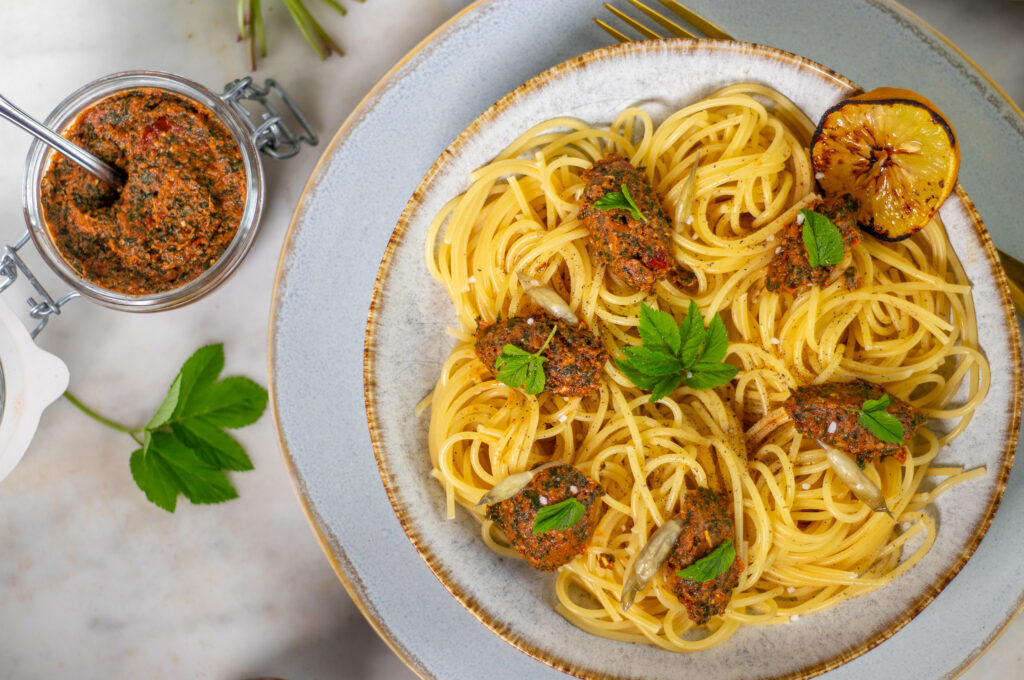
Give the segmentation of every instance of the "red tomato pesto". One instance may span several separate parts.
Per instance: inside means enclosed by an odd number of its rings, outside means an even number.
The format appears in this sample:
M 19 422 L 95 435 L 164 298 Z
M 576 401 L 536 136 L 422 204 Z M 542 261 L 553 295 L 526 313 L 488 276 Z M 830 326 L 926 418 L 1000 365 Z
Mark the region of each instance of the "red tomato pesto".
M 510 542 L 531 567 L 544 571 L 554 571 L 584 551 L 599 519 L 595 502 L 605 493 L 601 486 L 570 465 L 566 464 L 542 470 L 515 496 L 488 507 L 488 515 L 505 533 Z M 546 505 L 553 505 L 571 497 L 575 498 L 587 508 L 582 517 L 572 526 L 563 530 L 551 530 L 537 534 L 533 533 L 534 523 L 540 509 Z
M 57 153 L 42 179 L 41 200 L 48 231 L 60 254 L 79 276 L 106 289 L 130 295 L 148 295 L 177 288 L 198 277 L 218 260 L 238 230 L 246 199 L 246 177 L 239 147 L 225 127 L 209 109 L 182 96 L 153 88 L 127 90 L 101 100 L 80 114 L 64 135 L 127 173 L 128 180 L 119 193 Z

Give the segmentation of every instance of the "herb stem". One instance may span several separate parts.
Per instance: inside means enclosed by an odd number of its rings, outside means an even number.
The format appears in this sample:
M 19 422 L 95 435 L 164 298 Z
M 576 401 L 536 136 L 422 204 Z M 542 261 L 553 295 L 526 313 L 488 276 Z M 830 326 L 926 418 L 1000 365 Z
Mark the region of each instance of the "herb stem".
M 555 325 L 547 337 L 545 341 L 541 347 L 538 351 L 533 354 L 538 357 L 548 346 L 555 333 L 558 329 L 558 325 Z
M 140 428 L 132 429 L 117 423 L 99 414 L 88 407 L 68 391 L 66 391 L 63 396 L 75 406 L 88 416 L 100 423 L 112 429 L 131 435 L 135 438 L 135 433 L 142 432 L 144 428 Z

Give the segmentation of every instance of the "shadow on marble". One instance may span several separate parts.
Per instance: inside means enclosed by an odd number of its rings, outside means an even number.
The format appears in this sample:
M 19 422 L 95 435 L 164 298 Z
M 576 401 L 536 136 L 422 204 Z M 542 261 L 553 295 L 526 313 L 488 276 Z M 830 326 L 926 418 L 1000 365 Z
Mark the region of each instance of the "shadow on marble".
M 269 650 L 263 658 L 256 658 L 242 665 L 243 670 L 237 680 L 255 680 L 259 678 L 279 678 L 283 680 L 324 680 L 342 678 L 362 679 L 367 678 L 385 678 L 390 680 L 415 679 L 415 675 L 384 643 L 354 606 L 349 602 L 340 602 L 332 618 L 316 637 L 292 641 L 291 645 Z M 349 598 L 339 585 L 340 597 Z

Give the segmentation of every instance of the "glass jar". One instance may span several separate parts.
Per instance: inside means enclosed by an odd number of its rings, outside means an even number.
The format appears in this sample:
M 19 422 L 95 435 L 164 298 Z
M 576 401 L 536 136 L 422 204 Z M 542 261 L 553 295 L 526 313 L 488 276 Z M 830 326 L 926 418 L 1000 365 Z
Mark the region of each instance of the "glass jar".
M 81 296 L 105 306 L 125 311 L 148 312 L 170 309 L 187 304 L 210 292 L 226 280 L 247 254 L 259 229 L 265 196 L 264 177 L 260 156 L 261 152 L 276 158 L 287 158 L 298 152 L 301 143 L 315 145 L 318 140 L 305 118 L 277 83 L 269 79 L 261 89 L 246 78 L 230 83 L 222 94 L 216 94 L 199 84 L 173 74 L 154 71 L 129 71 L 106 76 L 87 84 L 64 99 L 45 120 L 46 126 L 63 135 L 83 111 L 105 98 L 122 91 L 143 88 L 160 89 L 185 97 L 208 109 L 227 129 L 240 149 L 246 180 L 246 199 L 240 223 L 233 239 L 215 263 L 198 277 L 176 288 L 149 295 L 129 295 L 104 288 L 78 275 L 60 254 L 44 221 L 39 188 L 54 151 L 37 139 L 30 147 L 25 173 L 23 203 L 29 236 L 46 263 L 74 292 L 57 301 L 44 294 L 43 305 L 36 304 L 31 315 L 42 320 L 38 333 L 49 314 L 59 313 L 59 306 L 73 297 Z M 301 130 L 295 135 L 268 96 L 273 93 L 277 95 Z M 6 249 L 7 255 L 15 255 L 24 242 Z M 245 104 L 255 105 L 258 111 L 255 115 Z M 7 287 L 0 281 L 0 291 Z M 34 277 L 25 272 L 35 285 Z
M 25 173 L 23 202 L 25 215 L 32 241 L 48 266 L 69 286 L 83 296 L 105 306 L 128 311 L 156 311 L 178 307 L 199 298 L 219 285 L 235 270 L 251 246 L 257 233 L 264 202 L 264 177 L 257 149 L 250 136 L 250 131 L 237 112 L 219 97 L 200 85 L 175 75 L 154 72 L 137 71 L 110 75 L 87 84 L 64 99 L 45 120 L 45 125 L 63 135 L 83 111 L 111 95 L 127 90 L 150 88 L 168 91 L 194 101 L 210 111 L 229 131 L 240 150 L 245 172 L 246 192 L 245 206 L 235 236 L 217 261 L 201 275 L 179 287 L 153 294 L 133 296 L 105 289 L 79 276 L 60 254 L 44 221 L 40 192 L 40 185 L 53 151 L 41 141 L 34 141 L 29 152 Z

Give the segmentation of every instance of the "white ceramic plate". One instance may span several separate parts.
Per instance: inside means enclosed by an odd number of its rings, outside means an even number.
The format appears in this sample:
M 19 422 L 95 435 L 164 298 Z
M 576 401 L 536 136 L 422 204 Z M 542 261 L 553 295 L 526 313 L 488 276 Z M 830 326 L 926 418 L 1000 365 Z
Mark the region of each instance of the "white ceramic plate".
M 327 149 L 300 202 L 282 252 L 270 331 L 272 401 L 285 459 L 303 507 L 332 565 L 360 608 L 394 650 L 422 677 L 450 679 L 508 677 L 556 679 L 564 675 L 510 646 L 484 626 L 447 593 L 410 544 L 390 506 L 371 451 L 361 389 L 363 336 L 377 265 L 408 198 L 439 154 L 475 117 L 505 93 L 546 68 L 612 41 L 591 19 L 603 12 L 599 0 L 482 0 L 443 27 L 386 76 L 346 122 Z M 735 34 L 789 49 L 838 69 L 868 87 L 885 84 L 915 88 L 927 93 L 956 124 L 964 151 L 960 179 L 977 202 L 995 241 L 1012 253 L 1024 253 L 1024 233 L 1019 228 L 1019 188 L 1024 185 L 1024 118 L 952 47 L 890 0 L 777 0 L 765 4 L 728 0 L 691 0 L 685 3 Z M 1014 470 L 998 515 L 972 559 L 930 606 L 884 644 L 823 676 L 831 680 L 889 677 L 918 680 L 954 677 L 991 643 L 1024 601 L 1024 470 Z M 836 25 L 858 40 L 834 40 Z M 779 649 L 780 654 L 799 655 L 801 650 Z
M 430 277 L 423 260 L 423 247 L 432 219 L 444 204 L 470 186 L 468 177 L 533 125 L 558 116 L 572 116 L 593 125 L 607 124 L 625 106 L 640 104 L 658 121 L 719 88 L 737 82 L 754 82 L 778 89 L 816 121 L 829 106 L 857 91 L 853 84 L 820 65 L 776 49 L 736 42 L 663 41 L 625 44 L 587 53 L 541 74 L 503 98 L 468 127 L 431 168 L 402 215 L 381 266 L 367 330 L 365 376 L 368 419 L 381 474 L 397 515 L 420 554 L 449 591 L 496 633 L 535 658 L 585 678 L 607 677 L 668 679 L 683 673 L 708 680 L 807 677 L 835 667 L 885 640 L 915 616 L 949 582 L 977 546 L 1000 500 L 1016 443 L 1020 403 L 1020 360 L 1016 321 L 992 244 L 965 194 L 957 192 L 940 211 L 952 243 L 973 283 L 981 345 L 996 370 L 988 396 L 965 432 L 941 455 L 944 462 L 988 469 L 989 476 L 943 494 L 934 506 L 940 525 L 937 540 L 925 559 L 892 586 L 786 626 L 744 628 L 722 645 L 698 654 L 680 655 L 652 647 L 601 639 L 575 628 L 554 611 L 554 575 L 539 574 L 518 560 L 498 557 L 479 541 L 476 523 L 463 511 L 456 521 L 445 521 L 443 490 L 431 476 L 426 440 L 427 417 L 411 417 L 416 403 L 433 387 L 452 342 L 443 327 L 459 325 L 446 291 Z M 773 654 L 776 648 L 804 650 L 798 655 Z

